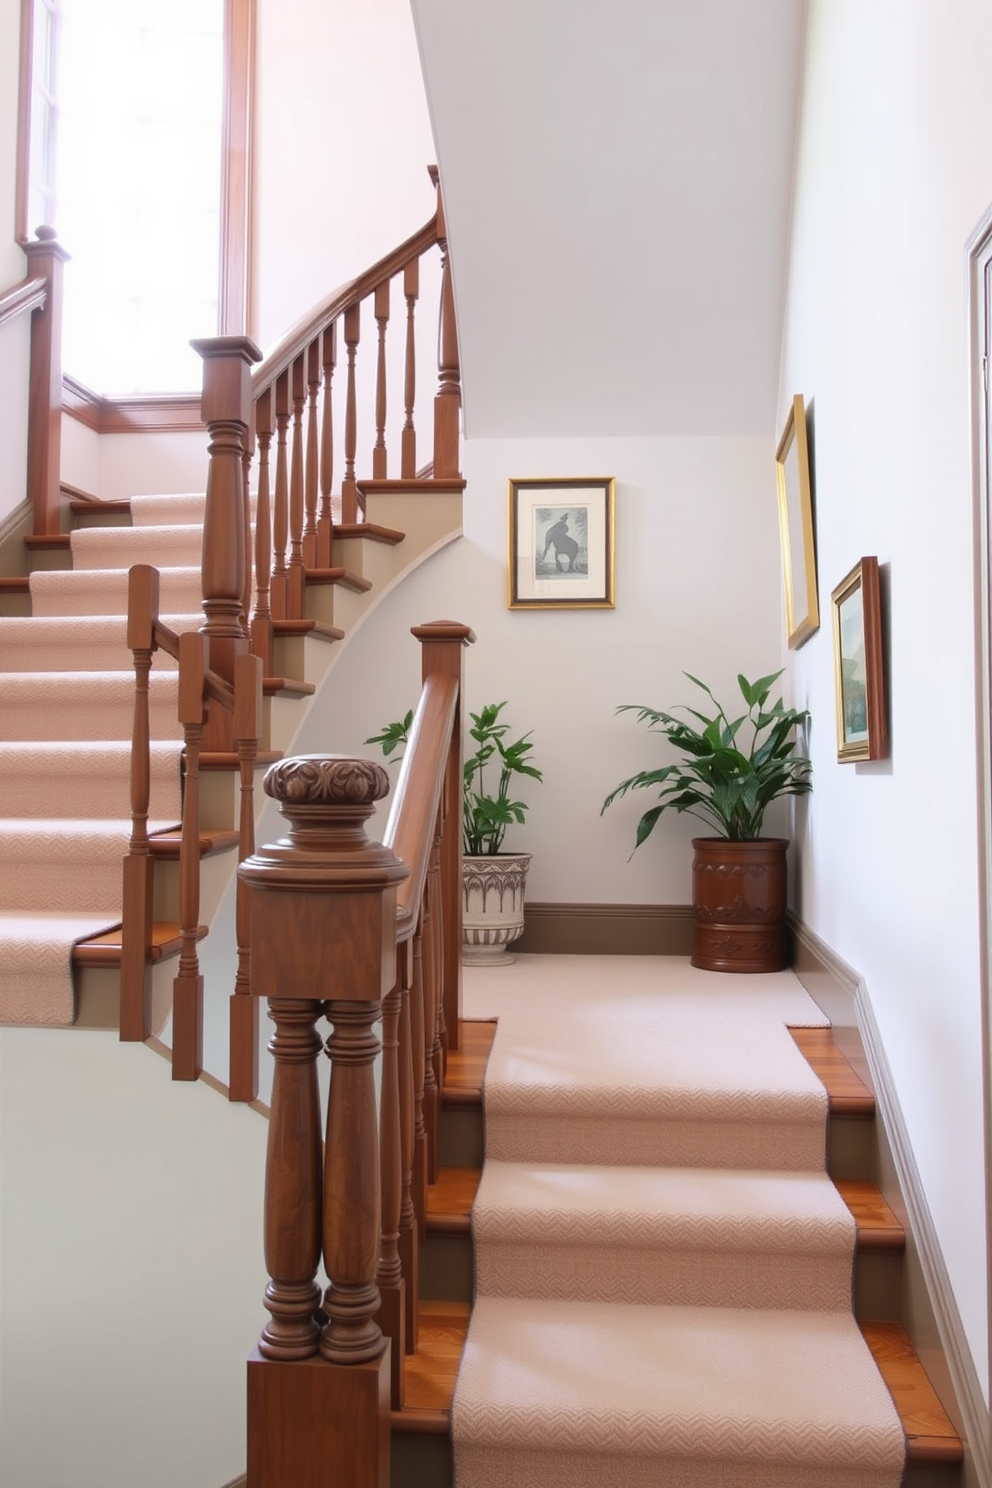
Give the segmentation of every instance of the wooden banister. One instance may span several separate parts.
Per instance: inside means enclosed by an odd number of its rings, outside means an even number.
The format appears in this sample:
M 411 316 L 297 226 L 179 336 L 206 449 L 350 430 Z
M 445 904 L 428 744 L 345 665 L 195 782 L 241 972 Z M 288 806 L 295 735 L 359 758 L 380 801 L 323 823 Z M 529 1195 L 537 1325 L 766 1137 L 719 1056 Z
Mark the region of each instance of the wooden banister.
M 68 255 L 56 240 L 54 228 L 40 227 L 35 241 L 24 245 L 32 280 L 43 279 L 46 286 L 45 298 L 34 306 L 32 318 L 29 387 L 27 471 L 28 495 L 34 510 L 34 535 L 51 537 L 60 531 L 60 505 L 62 386 L 61 344 L 62 333 L 63 267 Z
M 48 291 L 48 278 L 28 276 L 6 291 L 0 293 L 0 326 L 22 313 L 29 312 L 44 305 Z
M 448 750 L 458 712 L 459 681 L 457 676 L 442 673 L 426 678 L 413 722 L 399 777 L 393 793 L 391 809 L 383 839 L 410 868 L 410 876 L 400 889 L 398 900 L 398 936 L 403 941 L 414 935 L 434 842 L 434 830 L 440 807 L 448 760 Z

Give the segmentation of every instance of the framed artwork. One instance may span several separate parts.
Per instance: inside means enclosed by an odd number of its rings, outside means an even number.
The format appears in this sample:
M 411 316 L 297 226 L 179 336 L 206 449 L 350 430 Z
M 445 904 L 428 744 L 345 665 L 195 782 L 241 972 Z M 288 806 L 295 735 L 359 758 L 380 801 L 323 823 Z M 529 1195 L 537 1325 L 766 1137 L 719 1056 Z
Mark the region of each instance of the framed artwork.
M 615 478 L 558 478 L 509 481 L 509 609 L 615 608 Z
M 838 757 L 841 762 L 884 759 L 888 753 L 887 707 L 883 671 L 883 649 L 879 571 L 877 557 L 863 557 L 832 593 Z
M 819 629 L 815 541 L 805 407 L 802 396 L 795 394 L 776 454 L 776 465 L 780 534 L 785 591 L 788 646 L 796 650 Z

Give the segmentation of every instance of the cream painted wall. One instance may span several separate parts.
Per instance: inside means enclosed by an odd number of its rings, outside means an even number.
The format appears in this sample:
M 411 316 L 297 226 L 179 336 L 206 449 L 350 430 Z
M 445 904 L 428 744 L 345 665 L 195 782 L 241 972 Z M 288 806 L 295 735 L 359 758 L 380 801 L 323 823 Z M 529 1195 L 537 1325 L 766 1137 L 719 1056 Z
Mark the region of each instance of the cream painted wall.
M 27 272 L 27 261 L 14 236 L 20 13 L 20 0 L 0 0 L 0 294 L 21 280 Z M 29 361 L 29 317 L 22 316 L 0 328 L 0 522 L 24 500 L 26 472 L 27 376 Z
M 370 752 L 361 741 L 415 702 L 419 686 L 418 646 L 408 635 L 410 625 L 437 618 L 463 620 L 478 636 L 466 659 L 469 708 L 508 699 L 507 718 L 518 731 L 533 730 L 534 760 L 545 771 L 545 783 L 523 787 L 532 808 L 525 828 L 513 828 L 506 845 L 534 851 L 529 893 L 534 900 L 565 902 L 687 903 L 690 899 L 691 819 L 664 822 L 629 864 L 636 820 L 651 801 L 630 799 L 600 818 L 601 801 L 620 779 L 660 758 L 660 749 L 641 726 L 614 713 L 616 704 L 632 702 L 664 707 L 692 699 L 682 669 L 692 671 L 732 698 L 739 669 L 752 676 L 775 669 L 779 645 L 779 572 L 771 439 L 591 439 L 578 440 L 467 441 L 463 449 L 467 483 L 463 539 L 437 555 L 378 607 L 332 673 L 294 749 Z M 510 612 L 506 605 L 507 479 L 543 475 L 613 475 L 617 481 L 617 608 L 611 611 Z
M 258 0 L 257 110 L 254 140 L 255 156 L 253 333 L 263 350 L 270 347 L 317 302 L 375 262 L 431 217 L 436 198 L 425 168 L 436 159 L 408 0 L 338 0 L 333 6 L 317 0 Z
M 977 809 L 974 736 L 974 590 L 964 243 L 992 199 L 992 104 L 986 59 L 992 54 L 992 10 L 981 0 L 812 0 L 780 402 L 782 418 L 794 391 L 807 397 L 814 432 L 821 629 L 790 661 L 795 696 L 813 710 L 815 782 L 801 854 L 802 917 L 866 981 L 976 1367 L 988 1391 L 985 1192 L 981 1052 Z M 889 597 L 888 657 L 892 750 L 888 762 L 841 766 L 836 762 L 830 592 L 864 554 L 878 555 Z
M 3 1390 L 0 1424 L 0 1480 L 9 1488 L 218 1488 L 245 1470 L 245 1362 L 266 1319 L 261 1225 L 267 1122 L 248 1108 L 234 1106 L 203 1084 L 174 1085 L 169 1064 L 141 1045 L 122 1045 L 110 1033 L 5 1029 L 0 1032 L 0 1162 L 3 1172 L 2 1248 Z

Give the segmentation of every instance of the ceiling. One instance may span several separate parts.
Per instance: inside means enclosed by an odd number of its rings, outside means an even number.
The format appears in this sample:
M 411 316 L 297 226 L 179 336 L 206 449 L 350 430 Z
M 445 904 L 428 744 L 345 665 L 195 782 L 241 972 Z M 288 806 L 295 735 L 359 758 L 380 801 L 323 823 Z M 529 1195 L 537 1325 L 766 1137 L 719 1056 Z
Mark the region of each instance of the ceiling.
M 458 0 L 412 0 L 446 206 L 463 375 L 465 431 L 469 437 L 616 435 L 772 434 L 775 421 L 806 0 Z

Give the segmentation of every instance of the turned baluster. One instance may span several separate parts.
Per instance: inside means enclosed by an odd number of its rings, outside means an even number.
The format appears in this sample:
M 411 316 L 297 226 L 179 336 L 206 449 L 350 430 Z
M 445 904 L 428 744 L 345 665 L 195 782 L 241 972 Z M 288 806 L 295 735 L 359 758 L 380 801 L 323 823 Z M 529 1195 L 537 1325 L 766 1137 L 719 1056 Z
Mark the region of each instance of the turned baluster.
M 287 445 L 289 418 L 289 379 L 286 371 L 276 379 L 275 394 L 275 413 L 277 446 L 273 538 L 274 559 L 271 586 L 271 607 L 273 620 L 285 620 L 288 615 L 288 581 L 287 554 L 289 527 L 289 487 Z
M 436 479 L 459 475 L 459 429 L 461 402 L 460 369 L 454 301 L 447 241 L 445 215 L 437 169 L 431 166 L 430 173 L 437 190 L 437 225 L 438 241 L 442 256 L 438 343 L 438 387 L 434 407 L 433 475 Z
M 443 994 L 444 980 L 444 940 L 443 929 L 444 909 L 441 890 L 439 839 L 433 850 L 429 877 L 432 908 L 433 953 L 437 987 L 437 1018 L 433 1056 L 436 1080 L 440 1090 L 443 1086 L 447 1068 L 448 1038 Z
M 378 1322 L 383 1332 L 391 1341 L 391 1401 L 393 1409 L 402 1409 L 403 1395 L 406 1315 L 403 1272 L 399 1248 L 399 1236 L 403 1186 L 402 1169 L 403 1164 L 400 1108 L 399 1027 L 402 998 L 401 986 L 398 980 L 382 1004 L 382 1053 L 379 1128 L 381 1179 L 381 1241 L 376 1281 L 380 1299 Z
M 200 751 L 205 719 L 204 690 L 204 638 L 201 632 L 184 632 L 179 639 L 179 720 L 183 726 L 185 750 L 185 770 L 179 870 L 179 907 L 182 940 L 178 971 L 173 986 L 173 1046 L 172 1079 L 189 1081 L 197 1079 L 202 1069 L 203 1019 L 203 983 L 197 952 L 200 899 L 200 858 L 199 845 L 200 815 Z
M 272 417 L 272 389 L 265 389 L 255 406 L 255 423 L 259 454 L 259 474 L 255 521 L 255 602 L 251 625 L 251 649 L 262 661 L 263 673 L 272 673 L 272 618 L 270 593 L 271 583 L 272 545 L 270 499 L 270 449 L 273 432 Z
M 27 457 L 27 490 L 33 509 L 35 535 L 56 535 L 60 529 L 62 390 L 62 335 L 63 269 L 69 255 L 57 242 L 54 227 L 42 226 L 37 229 L 36 240 L 23 245 L 30 277 L 47 280 L 45 301 L 31 314 Z
M 416 475 L 416 434 L 414 422 L 414 411 L 416 392 L 416 358 L 415 313 L 419 292 L 419 277 L 420 259 L 415 257 L 404 269 L 404 292 L 407 308 L 404 395 L 405 418 L 401 436 L 401 476 L 405 479 L 413 479 Z
M 332 388 L 336 359 L 337 322 L 333 321 L 325 330 L 322 339 L 323 396 L 320 459 L 320 509 L 318 521 L 317 555 L 316 567 L 330 567 L 332 559 L 332 511 L 331 500 L 333 485 L 334 441 Z
M 439 1170 L 438 1151 L 438 1135 L 440 1092 L 435 1052 L 438 1012 L 438 992 L 431 882 L 429 873 L 425 883 L 422 920 L 422 964 L 424 995 L 424 1048 L 425 1070 L 423 1107 L 426 1137 L 427 1181 L 432 1185 L 437 1182 Z
M 399 947 L 399 980 L 401 996 L 398 1061 L 401 1169 L 402 1180 L 398 1246 L 405 1286 L 405 1352 L 416 1353 L 419 1328 L 418 1306 L 419 1286 L 418 1228 L 413 1195 L 416 1123 L 413 1035 L 411 1010 L 413 967 L 413 944 L 410 938 Z
M 287 586 L 287 602 L 288 618 L 297 619 L 302 617 L 305 576 L 302 545 L 304 518 L 304 442 L 303 419 L 306 397 L 304 358 L 300 355 L 292 365 L 293 435 L 290 492 L 290 551 Z
M 274 1062 L 266 1167 L 264 1237 L 265 1264 L 269 1277 L 263 1303 L 271 1315 L 257 1346 L 262 1357 L 273 1360 L 300 1360 L 317 1354 L 320 1330 L 315 1315 L 321 1296 L 316 1276 L 320 1255 L 320 1223 L 322 1194 L 320 1102 L 316 1061 L 322 1045 L 315 1027 L 322 1005 L 314 1000 L 270 998 L 268 1015 L 276 1028 L 268 1047 Z
M 232 1101 L 251 1102 L 258 1095 L 258 1003 L 251 996 L 250 899 L 247 884 L 239 877 L 236 890 L 237 969 L 234 992 L 230 1001 L 230 1097 Z M 240 794 L 239 839 L 239 861 L 243 862 L 254 853 L 254 781 L 262 714 L 263 665 L 260 657 L 248 655 L 238 659 L 235 670 L 234 733 L 239 762 Z
M 154 628 L 159 616 L 159 571 L 147 565 L 136 565 L 130 570 L 128 584 L 127 643 L 133 654 L 135 689 L 130 770 L 131 829 L 128 852 L 123 865 L 123 901 L 120 1010 L 120 1036 L 122 1041 L 142 1041 L 150 1032 L 150 974 L 149 955 L 152 919 L 153 867 L 147 829 L 150 794 L 150 736 L 149 693 L 152 658 L 155 649 Z
M 321 347 L 319 335 L 309 346 L 306 353 L 307 393 L 307 424 L 304 492 L 303 561 L 304 569 L 316 567 L 317 558 L 317 531 L 319 488 L 319 424 L 317 404 L 321 385 Z
M 356 303 L 346 309 L 344 319 L 344 336 L 347 353 L 345 428 L 345 469 L 341 491 L 342 507 L 341 518 L 342 524 L 352 524 L 358 520 L 358 502 L 355 469 L 357 435 L 356 374 L 355 363 L 360 334 L 360 305 Z
M 390 311 L 390 280 L 376 287 L 374 298 L 374 312 L 378 332 L 375 420 L 376 424 L 376 437 L 373 449 L 373 479 L 383 479 L 387 478 L 387 449 L 385 439 L 385 429 L 387 413 L 387 381 L 386 340 Z
M 413 939 L 410 1002 L 411 1028 L 411 1047 L 414 1088 L 414 1156 L 412 1172 L 412 1194 L 419 1237 L 423 1238 L 426 1232 L 426 1207 L 428 1180 L 427 1129 L 425 1106 L 427 1071 L 425 1055 L 427 1017 L 423 968 L 423 932 L 422 918 Z
M 233 681 L 234 658 L 248 648 L 241 620 L 244 595 L 247 536 L 245 526 L 243 460 L 250 419 L 250 365 L 262 355 L 248 337 L 218 337 L 191 343 L 204 360 L 201 416 L 210 434 L 208 472 L 202 550 L 203 632 L 207 638 L 206 665 L 229 683 Z M 211 741 L 210 747 L 222 747 L 219 739 Z
M 242 470 L 243 518 L 245 538 L 244 549 L 244 575 L 242 595 L 241 627 L 250 644 L 251 628 L 250 622 L 253 590 L 254 538 L 252 523 L 252 507 L 250 489 L 250 478 L 255 449 L 255 434 L 251 425 L 245 434 L 245 446 L 242 457 Z

